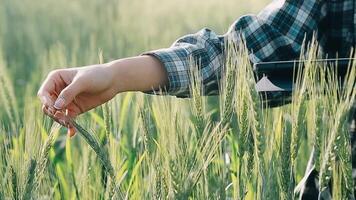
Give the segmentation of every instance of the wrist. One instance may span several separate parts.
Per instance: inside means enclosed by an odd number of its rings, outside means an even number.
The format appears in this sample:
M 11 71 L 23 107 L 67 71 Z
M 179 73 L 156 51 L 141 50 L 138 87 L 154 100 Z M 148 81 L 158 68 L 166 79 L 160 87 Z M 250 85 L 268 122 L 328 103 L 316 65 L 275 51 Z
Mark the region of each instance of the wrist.
M 123 79 L 125 78 L 125 74 L 124 70 L 122 70 L 124 63 L 120 60 L 116 60 L 111 62 L 103 64 L 102 65 L 105 69 L 108 76 L 107 78 L 110 78 L 111 86 L 111 90 L 114 91 L 115 95 L 117 94 L 125 91 L 125 88 L 123 84 Z

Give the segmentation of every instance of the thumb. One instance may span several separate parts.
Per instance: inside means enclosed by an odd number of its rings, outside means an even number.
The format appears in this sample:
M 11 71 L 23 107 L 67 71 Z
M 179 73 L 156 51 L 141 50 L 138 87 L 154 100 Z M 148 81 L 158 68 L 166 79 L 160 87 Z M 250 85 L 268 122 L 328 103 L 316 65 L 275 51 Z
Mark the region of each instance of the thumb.
M 77 95 L 82 91 L 82 87 L 79 81 L 73 81 L 72 83 L 68 85 L 65 89 L 62 90 L 57 99 L 55 102 L 54 106 L 57 110 L 61 110 L 65 108 L 68 104 L 72 102 Z

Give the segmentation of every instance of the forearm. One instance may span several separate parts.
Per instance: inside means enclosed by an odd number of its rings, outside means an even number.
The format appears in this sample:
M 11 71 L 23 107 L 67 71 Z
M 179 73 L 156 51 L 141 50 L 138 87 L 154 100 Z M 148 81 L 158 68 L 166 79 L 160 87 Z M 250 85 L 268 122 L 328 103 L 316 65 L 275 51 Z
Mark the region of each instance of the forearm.
M 113 84 L 117 90 L 115 91 L 118 93 L 130 91 L 140 91 L 144 92 L 147 91 L 151 91 L 154 89 L 164 88 L 168 82 L 167 73 L 161 62 L 156 58 L 152 56 L 138 56 L 134 57 L 116 60 L 106 64 L 108 68 L 114 76 Z

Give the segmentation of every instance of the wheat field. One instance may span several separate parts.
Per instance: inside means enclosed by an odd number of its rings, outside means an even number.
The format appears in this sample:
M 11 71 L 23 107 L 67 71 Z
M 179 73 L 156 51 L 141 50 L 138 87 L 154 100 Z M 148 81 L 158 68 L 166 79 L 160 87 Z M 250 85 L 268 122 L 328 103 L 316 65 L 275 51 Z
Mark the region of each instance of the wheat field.
M 320 173 L 319 180 L 320 192 L 332 187 L 332 199 L 347 199 L 353 194 L 354 186 L 352 177 L 351 150 L 348 132 L 349 113 L 355 100 L 356 67 L 351 68 L 345 81 L 336 81 L 332 68 L 310 62 L 318 56 L 314 43 L 302 57 L 305 61 L 305 69 L 298 79 L 291 104 L 275 108 L 268 108 L 263 99 L 254 89 L 255 81 L 253 71 L 242 43 L 238 51 L 230 48 L 226 66 L 226 75 L 222 78 L 220 95 L 207 97 L 201 95 L 199 72 L 192 70 L 191 98 L 182 99 L 170 96 L 159 96 L 133 92 L 121 94 L 106 104 L 80 116 L 73 123 L 78 131 L 76 137 L 70 138 L 66 135 L 66 130 L 42 114 L 36 94 L 41 83 L 50 70 L 60 67 L 69 67 L 93 64 L 134 55 L 150 50 L 169 46 L 178 37 L 199 31 L 202 27 L 208 27 L 220 34 L 226 32 L 230 24 L 243 14 L 256 13 L 267 4 L 267 0 L 226 0 L 222 3 L 212 0 L 172 0 L 168 1 L 148 0 L 80 0 L 75 1 L 33 0 L 0 0 L 0 177 L 0 199 L 206 199 L 296 199 L 293 190 L 303 177 L 310 153 L 314 147 L 315 157 L 315 167 Z

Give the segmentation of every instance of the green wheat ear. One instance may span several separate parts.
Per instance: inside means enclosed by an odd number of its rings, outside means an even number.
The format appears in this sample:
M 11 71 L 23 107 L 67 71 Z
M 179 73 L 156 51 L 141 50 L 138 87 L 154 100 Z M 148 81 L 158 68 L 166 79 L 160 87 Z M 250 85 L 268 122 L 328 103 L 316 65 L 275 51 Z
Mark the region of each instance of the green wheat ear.
M 290 134 L 293 128 L 293 124 L 292 120 L 290 116 L 284 116 L 283 119 L 283 123 L 284 125 L 283 130 L 281 150 L 280 156 L 281 158 L 281 166 L 280 170 L 278 174 L 279 179 L 279 183 L 281 190 L 281 197 L 284 199 L 292 199 L 293 195 L 292 190 L 293 192 L 293 173 L 292 168 L 293 170 L 292 164 L 291 147 L 292 135 Z
M 233 108 L 235 99 L 235 95 L 234 95 L 236 88 L 235 90 L 236 75 L 237 65 L 237 61 L 235 51 L 236 45 L 232 44 L 227 48 L 229 48 L 228 53 L 225 72 L 226 76 L 224 79 L 222 90 L 222 97 L 223 101 L 222 110 L 221 123 L 222 127 L 229 126 L 230 121 L 233 114 Z
M 192 66 L 190 72 L 190 89 L 192 100 L 192 106 L 196 122 L 194 123 L 196 128 L 197 133 L 199 138 L 202 137 L 206 124 L 207 118 L 206 120 L 205 111 L 205 103 L 203 95 L 202 79 L 201 75 L 198 70 L 199 66 L 197 63 L 195 63 L 193 58 L 190 58 L 190 65 Z
M 48 161 L 48 157 L 50 150 L 53 146 L 56 136 L 56 135 L 59 131 L 60 125 L 58 124 L 54 124 L 51 129 L 47 139 L 43 147 L 42 148 L 40 156 L 36 163 L 37 165 L 35 170 L 35 174 L 33 183 L 34 187 L 33 186 L 33 191 L 36 191 L 39 187 Z
M 18 198 L 19 200 L 18 187 L 18 179 L 17 174 L 12 165 L 10 165 L 10 172 L 11 184 L 13 195 L 13 199 L 17 200 Z
M 32 159 L 31 159 L 29 163 L 28 169 L 27 172 L 28 175 L 27 176 L 25 189 L 24 194 L 22 199 L 25 200 L 31 199 L 34 184 L 35 176 L 35 172 L 37 164 L 36 160 Z
M 75 127 L 88 144 L 94 151 L 97 155 L 99 159 L 109 175 L 114 185 L 113 188 L 112 186 L 113 191 L 111 191 L 111 198 L 113 199 L 115 198 L 115 194 L 118 193 L 120 199 L 124 199 L 124 197 L 123 193 L 119 187 L 115 185 L 116 177 L 115 172 L 110 160 L 109 161 L 109 156 L 107 152 L 100 144 L 99 141 L 95 135 L 87 131 L 81 126 L 77 123 L 74 120 L 70 119 L 70 123 Z
M 29 162 L 29 166 L 28 166 L 26 183 L 25 188 L 22 199 L 27 200 L 27 199 L 31 199 L 33 193 L 38 189 L 46 167 L 48 160 L 48 158 L 49 152 L 53 145 L 55 138 L 56 133 L 58 133 L 59 126 L 60 125 L 56 124 L 52 126 L 50 133 L 42 149 L 40 156 L 38 160 L 32 159 Z M 12 179 L 16 176 L 16 172 L 12 169 L 11 174 L 13 175 Z M 15 184 L 13 179 L 12 181 L 13 183 L 13 188 L 15 187 L 14 184 Z
M 8 69 L 6 66 L 5 60 L 3 58 L 3 54 L 1 50 L 0 51 L 0 86 L 3 86 L 0 90 L 0 100 L 3 102 L 6 113 L 11 123 L 10 124 L 14 132 L 16 129 L 16 127 L 20 121 L 17 99 L 15 95 L 15 90 L 12 83 L 10 78 L 8 77 L 11 77 Z
M 1 200 L 5 199 L 4 195 L 2 191 L 0 191 L 0 200 Z

